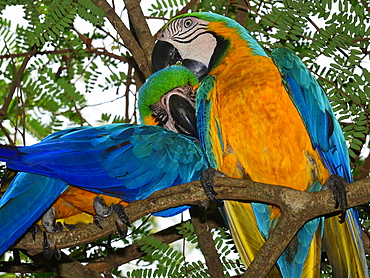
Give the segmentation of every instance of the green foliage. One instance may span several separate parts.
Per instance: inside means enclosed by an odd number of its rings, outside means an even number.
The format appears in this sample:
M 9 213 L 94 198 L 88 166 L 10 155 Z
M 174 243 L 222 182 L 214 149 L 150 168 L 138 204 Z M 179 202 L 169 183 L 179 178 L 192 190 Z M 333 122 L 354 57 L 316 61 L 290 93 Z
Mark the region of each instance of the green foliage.
M 11 30 L 11 21 L 4 18 L 0 18 L 0 35 L 4 40 L 6 43 L 1 51 L 2 52 L 8 48 L 12 48 L 15 46 L 16 42 L 16 36 Z
M 101 116 L 101 120 L 98 121 L 101 123 L 126 123 L 128 122 L 124 116 L 114 115 L 106 113 L 103 113 Z
M 52 1 L 48 8 L 41 6 L 41 8 L 44 8 L 44 15 L 41 20 L 32 18 L 34 25 L 34 31 L 35 35 L 31 41 L 31 45 L 35 44 L 39 47 L 44 44 L 48 41 L 56 40 L 62 32 L 69 29 L 75 17 L 76 13 L 76 7 L 73 1 L 67 0 L 61 1 Z M 32 13 L 33 16 L 37 13 Z M 29 5 L 34 5 L 33 3 Z
M 52 132 L 70 125 L 82 125 L 87 123 L 80 111 L 87 106 L 86 94 L 99 88 L 102 69 L 97 65 L 103 63 L 106 69 L 112 72 L 112 76 L 119 76 L 119 82 L 108 84 L 105 88 L 109 89 L 121 86 L 126 80 L 126 75 L 118 69 L 119 63 L 113 59 L 98 55 L 91 55 L 89 46 L 85 44 L 90 38 L 107 39 L 107 34 L 96 28 L 92 34 L 81 34 L 73 27 L 77 16 L 96 26 L 104 25 L 104 12 L 90 1 L 82 0 L 78 1 L 68 0 L 61 1 L 8 1 L 7 5 L 20 5 L 24 12 L 28 24 L 13 26 L 9 20 L 0 17 L 0 38 L 4 43 L 0 44 L 0 96 L 3 100 L 10 94 L 14 95 L 4 118 L 4 130 L 10 134 L 14 134 L 12 140 L 19 143 L 25 140 L 25 131 L 37 139 L 41 139 Z M 13 93 L 10 89 L 12 84 L 18 79 L 17 72 L 27 53 L 33 45 L 37 45 L 37 54 L 28 63 L 20 79 L 20 87 Z M 125 117 L 112 115 L 113 122 L 128 122 Z M 1 141 L 6 143 L 4 133 L 0 131 Z M 80 91 L 80 83 L 84 83 L 85 91 Z M 4 9 L 7 6 L 0 3 L 0 8 Z
M 156 17 L 161 17 L 172 18 L 189 2 L 184 0 L 155 0 L 155 4 L 151 4 L 151 8 L 147 9 L 151 12 L 151 16 Z M 227 6 L 230 1 L 228 0 L 217 0 L 215 1 L 210 0 L 206 1 L 201 1 L 197 3 L 195 7 L 197 11 L 210 11 L 221 14 L 225 14 L 230 7 Z
M 197 249 L 198 247 L 198 243 L 194 228 L 191 222 L 189 221 L 183 222 L 181 226 L 177 227 L 178 233 L 179 234 L 183 236 L 189 243 L 195 245 Z
M 26 18 L 29 22 L 31 26 L 30 32 L 33 32 L 33 36 L 30 37 L 29 45 L 31 46 L 35 44 L 39 47 L 45 45 L 45 43 L 57 40 L 66 31 L 70 29 L 77 14 L 82 18 L 95 25 L 103 25 L 104 12 L 90 1 L 84 0 L 79 0 L 78 2 L 71 0 L 63 0 L 61 1 L 18 1 L 17 4 L 23 5 L 26 14 Z
M 156 3 L 155 4 L 151 4 L 151 8 L 147 10 L 151 12 L 151 16 L 156 17 L 166 17 L 170 18 L 176 15 L 178 11 L 180 11 L 183 6 L 188 2 L 184 0 L 157 0 L 155 1 Z
M 138 262 L 140 263 L 147 262 L 149 267 L 139 267 L 126 273 L 127 277 L 209 277 L 207 267 L 204 262 L 198 260 L 190 261 L 184 255 L 182 250 L 176 250 L 174 246 L 169 245 L 149 236 L 143 236 L 136 242 L 141 246 L 141 250 L 148 254 Z M 238 257 L 229 231 L 223 228 L 219 228 L 211 232 L 214 234 L 214 240 L 216 248 L 224 265 L 224 273 L 225 277 L 231 277 L 231 275 L 242 274 L 245 270 Z M 190 221 L 186 221 L 177 227 L 178 233 L 183 236 L 186 241 L 191 244 L 194 248 L 198 248 L 196 235 L 193 227 Z M 152 267 L 154 263 L 155 268 Z
M 240 259 L 239 254 L 238 254 L 230 232 L 230 231 L 222 226 L 214 231 L 214 240 L 216 248 L 220 254 L 220 258 L 224 268 L 225 273 L 225 277 L 231 273 L 234 275 L 240 275 L 244 273 L 246 269 Z
M 104 86 L 100 84 L 98 86 L 104 91 L 109 89 L 113 87 L 118 87 L 124 85 L 124 84 L 127 79 L 126 73 L 122 72 L 117 73 L 111 73 L 111 75 L 107 77 L 105 77 L 105 82 L 106 80 L 105 86 Z
M 18 276 L 16 274 L 10 273 L 4 273 L 6 274 L 2 274 L 1 273 L 0 278 L 15 278 Z
M 96 6 L 89 0 L 78 0 L 79 7 L 78 7 L 77 11 L 78 15 L 87 21 L 93 24 L 94 25 L 102 26 L 104 23 L 104 16 L 105 18 L 104 12 L 102 9 Z
M 228 10 L 230 7 L 227 6 L 230 1 L 228 0 L 219 0 L 214 1 L 210 0 L 212 1 L 202 1 L 200 2 L 198 8 L 197 6 L 198 11 L 209 11 L 221 14 L 226 14 Z

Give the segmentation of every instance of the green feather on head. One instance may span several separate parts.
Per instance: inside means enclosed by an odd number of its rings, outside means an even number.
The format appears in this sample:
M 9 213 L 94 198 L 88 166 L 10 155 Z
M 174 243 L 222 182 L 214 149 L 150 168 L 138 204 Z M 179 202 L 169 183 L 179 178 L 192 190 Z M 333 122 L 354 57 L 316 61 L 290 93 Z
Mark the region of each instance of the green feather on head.
M 182 87 L 188 85 L 193 86 L 197 84 L 198 80 L 194 74 L 190 70 L 183 66 L 174 65 L 159 71 L 150 76 L 140 89 L 138 95 L 138 108 L 141 120 L 142 121 L 153 113 L 151 112 L 150 106 L 158 102 L 164 94 L 178 87 Z

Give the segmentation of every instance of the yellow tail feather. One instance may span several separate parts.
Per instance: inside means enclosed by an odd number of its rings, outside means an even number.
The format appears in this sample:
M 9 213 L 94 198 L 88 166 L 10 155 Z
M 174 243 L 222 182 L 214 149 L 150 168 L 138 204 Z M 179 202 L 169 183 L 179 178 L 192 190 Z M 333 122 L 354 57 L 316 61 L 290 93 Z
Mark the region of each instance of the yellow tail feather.
M 347 214 L 346 220 L 343 224 L 339 222 L 339 216 L 336 216 L 325 219 L 325 225 L 323 241 L 323 245 L 331 264 L 333 271 L 333 277 L 355 277 L 357 278 L 368 277 L 367 269 L 365 269 L 361 266 L 366 266 L 366 262 L 359 260 L 364 257 L 357 255 L 363 251 L 358 249 L 362 247 L 361 239 L 358 233 L 353 233 L 352 229 L 357 226 L 353 214 Z
M 250 203 L 244 203 L 233 201 L 225 201 L 225 208 L 228 219 L 228 223 L 230 227 L 235 244 L 243 262 L 247 268 L 253 260 L 257 253 L 265 242 L 265 240 L 262 236 L 258 228 L 256 220 Z M 270 272 L 267 277 L 271 278 L 275 278 L 282 277 L 276 265 Z
M 316 278 L 320 277 L 320 273 L 321 253 L 321 227 L 319 226 L 312 239 L 305 262 L 304 266 L 303 267 L 301 278 Z

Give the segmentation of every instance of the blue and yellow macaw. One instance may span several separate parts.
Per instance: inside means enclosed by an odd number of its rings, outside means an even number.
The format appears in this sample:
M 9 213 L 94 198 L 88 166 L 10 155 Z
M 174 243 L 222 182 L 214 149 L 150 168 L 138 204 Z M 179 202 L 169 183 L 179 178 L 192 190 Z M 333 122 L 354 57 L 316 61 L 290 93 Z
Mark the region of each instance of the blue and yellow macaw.
M 201 172 L 208 167 L 196 139 L 178 132 L 190 134 L 194 131 L 195 118 L 194 99 L 183 103 L 185 118 L 181 114 L 165 116 L 165 112 L 160 110 L 163 103 L 180 103 L 179 94 L 188 90 L 198 81 L 188 69 L 180 70 L 175 67 L 153 75 L 160 80 L 162 75 L 169 80 L 165 83 L 152 83 L 150 78 L 140 91 L 140 112 L 142 116 L 154 115 L 153 121 L 159 126 L 124 124 L 115 124 L 97 127 L 79 127 L 63 130 L 50 135 L 35 145 L 20 147 L 0 145 L 0 160 L 5 162 L 8 168 L 19 172 L 12 181 L 0 200 L 0 256 L 53 204 L 55 209 L 59 207 L 54 202 L 61 196 L 75 207 L 85 211 L 87 206 L 94 208 L 92 196 L 104 194 L 104 199 L 112 196 L 113 204 L 123 201 L 129 203 L 136 200 L 144 199 L 157 190 L 200 179 Z M 158 216 L 171 216 L 186 210 L 188 205 L 152 214 Z M 162 99 L 156 92 L 169 93 Z M 174 125 L 171 117 L 183 123 Z M 165 128 L 174 128 L 175 133 Z M 189 111 L 193 113 L 192 117 L 188 117 Z M 188 79 L 183 73 L 188 72 Z M 182 75 L 181 79 L 175 78 Z
M 352 182 L 348 153 L 343 134 L 322 88 L 297 56 L 290 51 L 282 48 L 274 50 L 270 58 L 247 30 L 233 20 L 216 14 L 199 12 L 178 16 L 168 22 L 158 34 L 157 42 L 152 55 L 154 69 L 158 70 L 172 64 L 181 63 L 194 72 L 200 81 L 196 96 L 197 124 L 202 148 L 211 166 L 230 177 L 248 179 L 258 182 L 285 186 L 304 191 L 319 191 L 331 174 L 338 174 L 348 182 Z M 324 220 L 321 218 L 310 221 L 301 229 L 279 259 L 276 266 L 270 273 L 270 277 L 319 277 L 322 247 L 327 254 L 333 269 L 333 277 L 368 277 L 365 255 L 362 242 L 358 216 L 355 210 L 349 209 L 343 224 L 339 222 L 339 215 Z M 279 219 L 280 211 L 277 207 L 262 204 L 227 201 L 225 207 L 228 221 L 237 248 L 245 265 L 249 265 Z

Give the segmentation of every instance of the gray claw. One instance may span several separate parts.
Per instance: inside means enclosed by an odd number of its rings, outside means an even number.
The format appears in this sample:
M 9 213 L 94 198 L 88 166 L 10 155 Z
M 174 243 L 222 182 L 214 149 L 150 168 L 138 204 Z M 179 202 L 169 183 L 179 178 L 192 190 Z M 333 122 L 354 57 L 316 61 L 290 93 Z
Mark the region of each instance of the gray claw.
M 125 214 L 125 210 L 124 206 L 123 206 L 119 204 L 115 204 L 111 206 L 114 213 L 115 212 L 118 216 L 119 218 L 122 223 L 129 227 L 132 227 L 129 221 L 129 219 L 126 213 Z
M 342 211 L 340 217 L 340 222 L 343 223 L 345 219 L 346 214 L 346 210 L 348 206 L 346 194 L 345 182 L 343 178 L 341 176 L 337 175 L 331 175 L 325 183 L 323 187 L 323 189 L 328 189 L 332 191 L 334 199 L 336 203 L 335 208 L 339 207 Z
M 54 253 L 52 249 L 51 250 L 51 246 L 47 237 L 46 232 L 44 232 L 43 235 L 44 236 L 43 243 L 43 254 L 46 259 L 49 260 L 53 257 Z
M 217 170 L 212 168 L 209 168 L 202 172 L 201 176 L 201 180 L 200 180 L 204 190 L 207 197 L 219 207 L 223 206 L 223 201 L 218 200 L 214 197 L 218 194 L 217 193 L 214 189 L 214 179 L 218 177 L 226 177 L 226 175 L 221 172 Z
M 118 216 L 121 222 L 126 225 L 130 227 L 131 227 L 131 225 L 122 205 L 118 204 L 115 204 L 109 207 L 105 204 L 103 199 L 100 197 L 95 197 L 94 202 L 94 208 L 96 212 L 96 214 L 94 217 L 94 222 L 98 227 L 102 229 L 102 227 L 100 224 L 100 220 L 107 217 L 113 213 L 117 213 Z M 117 228 L 118 232 L 122 235 L 126 235 L 126 231 L 123 231 L 121 227 L 120 227 L 118 223 L 116 223 Z
M 39 226 L 40 225 L 35 224 L 31 226 L 29 230 L 31 234 L 32 238 L 35 242 L 36 239 L 36 235 L 38 231 L 39 232 L 41 230 Z
M 55 210 L 54 207 L 52 207 L 48 209 L 42 217 L 41 220 L 43 226 L 47 232 L 61 232 L 62 230 L 62 226 L 61 224 L 56 222 L 55 214 Z

